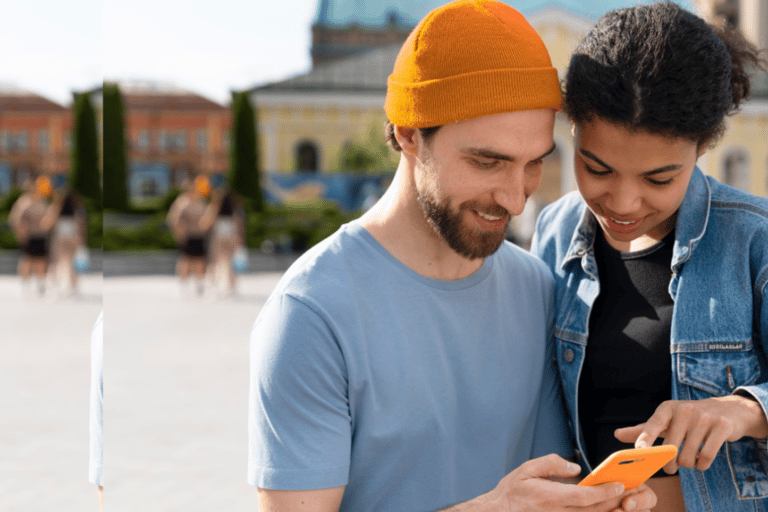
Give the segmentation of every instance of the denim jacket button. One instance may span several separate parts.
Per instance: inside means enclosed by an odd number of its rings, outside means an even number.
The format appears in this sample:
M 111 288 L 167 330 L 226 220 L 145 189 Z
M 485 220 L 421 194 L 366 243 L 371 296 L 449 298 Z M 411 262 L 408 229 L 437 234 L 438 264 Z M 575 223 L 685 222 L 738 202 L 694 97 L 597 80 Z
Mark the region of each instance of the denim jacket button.
M 566 349 L 563 355 L 564 359 L 567 363 L 571 363 L 574 359 L 575 355 L 572 349 Z
M 755 477 L 751 475 L 750 475 L 746 478 L 748 482 L 753 483 L 756 481 Z

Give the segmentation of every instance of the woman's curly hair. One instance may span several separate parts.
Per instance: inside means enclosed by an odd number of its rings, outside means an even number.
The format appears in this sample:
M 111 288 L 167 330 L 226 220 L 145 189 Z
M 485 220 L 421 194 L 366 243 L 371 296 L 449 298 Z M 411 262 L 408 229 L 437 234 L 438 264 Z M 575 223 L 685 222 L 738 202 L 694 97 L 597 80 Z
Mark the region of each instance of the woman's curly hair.
M 765 64 L 758 50 L 736 31 L 706 24 L 704 20 L 670 2 L 614 10 L 604 15 L 576 49 L 571 59 L 564 85 L 564 109 L 575 124 L 591 121 L 595 117 L 630 129 L 689 139 L 699 144 L 713 144 L 723 132 L 725 116 L 735 112 L 749 93 L 750 84 L 747 66 L 760 67 Z

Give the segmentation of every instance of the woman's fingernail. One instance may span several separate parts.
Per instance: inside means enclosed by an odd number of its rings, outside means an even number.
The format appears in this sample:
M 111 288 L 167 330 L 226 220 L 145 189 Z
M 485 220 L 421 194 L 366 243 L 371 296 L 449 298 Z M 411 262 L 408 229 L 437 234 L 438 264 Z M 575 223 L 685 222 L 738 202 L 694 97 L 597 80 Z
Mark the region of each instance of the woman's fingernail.
M 635 447 L 639 449 L 646 448 L 648 447 L 647 442 L 643 440 L 639 441 L 635 444 Z
M 622 484 L 618 483 L 615 487 L 616 495 L 620 495 L 621 494 L 624 492 L 624 487 Z
M 635 509 L 637 505 L 635 501 L 630 499 L 626 500 L 623 506 L 624 510 L 628 511 L 633 510 Z
M 568 471 L 574 473 L 572 472 L 576 472 L 578 469 L 580 472 L 580 466 L 574 463 L 569 462 L 568 465 Z

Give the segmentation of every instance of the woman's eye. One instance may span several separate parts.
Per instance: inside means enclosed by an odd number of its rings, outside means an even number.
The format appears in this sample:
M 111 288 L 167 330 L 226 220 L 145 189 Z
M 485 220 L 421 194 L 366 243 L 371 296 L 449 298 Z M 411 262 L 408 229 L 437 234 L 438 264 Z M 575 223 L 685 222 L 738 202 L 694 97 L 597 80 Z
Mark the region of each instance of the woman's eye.
M 671 184 L 674 178 L 670 178 L 666 180 L 657 180 L 649 178 L 647 178 L 650 183 L 654 185 L 661 186 Z
M 599 171 L 592 168 L 586 165 L 585 164 L 585 168 L 587 171 L 589 173 L 596 176 L 607 176 L 612 171 Z

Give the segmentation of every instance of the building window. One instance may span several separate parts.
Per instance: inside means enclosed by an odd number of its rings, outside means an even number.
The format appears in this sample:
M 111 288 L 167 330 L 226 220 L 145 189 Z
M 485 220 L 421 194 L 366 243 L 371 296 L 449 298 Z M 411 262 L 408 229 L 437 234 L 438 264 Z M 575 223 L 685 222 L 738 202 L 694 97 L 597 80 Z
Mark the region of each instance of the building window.
M 150 141 L 149 132 L 146 128 L 139 131 L 137 138 L 137 145 L 140 151 L 145 152 L 149 151 L 149 145 Z
M 207 145 L 207 131 L 203 128 L 197 129 L 197 146 L 200 152 L 205 152 Z
M 165 129 L 160 129 L 158 136 L 158 145 L 161 152 L 165 152 L 169 149 L 170 143 L 170 137 L 168 131 Z
M 748 155 L 743 149 L 734 149 L 727 152 L 723 162 L 723 178 L 725 183 L 729 185 L 747 192 L 750 190 L 750 177 Z
M 70 131 L 65 133 L 64 139 L 65 149 L 69 151 L 70 150 L 72 149 L 72 132 Z
M 11 134 L 7 130 L 3 130 L 0 134 L 0 147 L 4 152 L 8 152 L 11 148 Z
M 48 153 L 49 140 L 48 135 L 48 130 L 44 129 L 38 131 L 38 147 L 41 153 Z
M 312 142 L 308 141 L 304 141 L 298 145 L 296 152 L 297 170 L 301 172 L 318 172 L 318 151 L 317 146 Z
M 231 136 L 229 132 L 227 132 L 222 135 L 222 144 L 225 150 L 227 150 L 230 148 L 231 140 Z
M 175 137 L 175 148 L 178 150 L 185 150 L 187 145 L 187 135 L 186 130 L 177 130 Z
M 29 147 L 29 135 L 27 131 L 21 131 L 17 136 L 16 145 L 18 150 L 22 153 L 26 153 Z
M 158 184 L 156 179 L 152 176 L 147 176 L 142 179 L 140 186 L 140 192 L 141 196 L 145 198 L 149 198 L 154 197 L 158 195 Z

